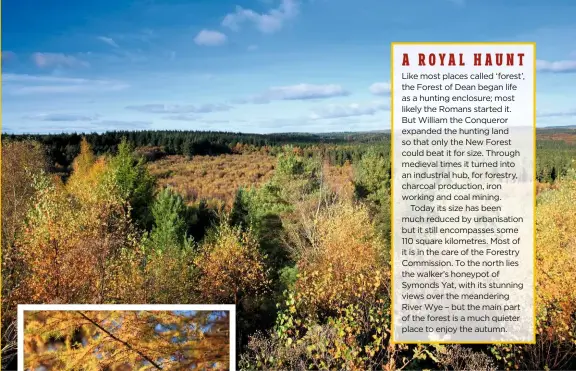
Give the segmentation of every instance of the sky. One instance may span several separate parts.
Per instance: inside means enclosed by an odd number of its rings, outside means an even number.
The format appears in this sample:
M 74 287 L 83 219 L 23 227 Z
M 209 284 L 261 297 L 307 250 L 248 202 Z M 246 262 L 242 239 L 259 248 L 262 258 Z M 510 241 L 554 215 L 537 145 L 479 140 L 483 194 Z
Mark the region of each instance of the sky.
M 255 133 L 360 131 L 389 129 L 390 43 L 396 41 L 529 41 L 537 43 L 538 72 L 537 77 L 538 126 L 576 124 L 576 1 L 556 0 L 259 0 L 133 0 L 68 1 L 4 0 L 2 4 L 2 131 L 8 133 L 102 132 L 109 130 L 211 130 Z

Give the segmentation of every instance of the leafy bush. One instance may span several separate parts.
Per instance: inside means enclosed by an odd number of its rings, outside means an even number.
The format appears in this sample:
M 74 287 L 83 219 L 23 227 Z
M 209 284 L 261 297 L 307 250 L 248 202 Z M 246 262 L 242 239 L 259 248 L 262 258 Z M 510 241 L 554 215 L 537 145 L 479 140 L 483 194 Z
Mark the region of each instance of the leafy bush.
M 240 302 L 248 297 L 262 295 L 268 288 L 268 270 L 265 262 L 266 256 L 260 253 L 258 243 L 250 231 L 243 231 L 236 227 L 231 227 L 227 222 L 223 222 L 209 241 L 203 244 L 196 262 L 199 273 L 199 289 L 204 302 L 217 303 L 240 304 Z
M 576 260 L 576 188 L 576 182 L 568 177 L 561 181 L 557 190 L 541 193 L 536 214 L 536 250 L 537 268 L 536 272 L 537 336 L 535 345 L 505 345 L 492 347 L 492 352 L 503 367 L 515 369 L 571 369 L 576 367 L 576 291 L 573 286 L 576 281 L 576 270 L 573 265 Z

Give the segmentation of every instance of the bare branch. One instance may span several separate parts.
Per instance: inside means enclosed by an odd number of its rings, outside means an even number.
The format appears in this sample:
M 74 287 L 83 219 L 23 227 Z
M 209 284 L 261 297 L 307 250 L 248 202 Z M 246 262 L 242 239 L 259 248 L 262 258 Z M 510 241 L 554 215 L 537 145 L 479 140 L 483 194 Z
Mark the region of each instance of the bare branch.
M 122 344 L 129 349 L 135 352 L 153 365 L 157 369 L 161 369 L 163 368 L 153 360 L 138 350 L 133 347 L 128 343 L 120 339 L 111 333 L 103 327 L 98 323 L 90 318 L 80 311 L 77 311 L 77 313 L 104 332 L 111 338 Z

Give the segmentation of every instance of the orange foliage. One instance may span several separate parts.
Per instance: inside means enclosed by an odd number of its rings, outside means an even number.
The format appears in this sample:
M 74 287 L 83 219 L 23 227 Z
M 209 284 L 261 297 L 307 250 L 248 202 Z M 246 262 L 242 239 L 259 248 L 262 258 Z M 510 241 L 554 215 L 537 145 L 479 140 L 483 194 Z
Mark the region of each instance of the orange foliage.
M 538 194 L 551 190 L 558 189 L 557 184 L 553 183 L 546 183 L 536 182 L 536 190 L 537 194 Z
M 247 152 L 244 145 L 238 144 L 232 151 L 239 154 L 230 155 L 210 156 L 194 156 L 191 160 L 184 156 L 168 156 L 160 160 L 148 164 L 149 172 L 158 179 L 159 190 L 169 185 L 176 190 L 184 199 L 189 206 L 200 199 L 212 200 L 209 205 L 222 205 L 230 209 L 238 188 L 247 188 L 260 185 L 269 180 L 273 175 L 276 163 L 275 157 L 257 152 Z M 333 191 L 345 197 L 350 197 L 353 193 L 353 167 L 348 163 L 343 166 L 324 165 L 324 175 L 327 186 Z
M 175 370 L 196 369 L 229 370 L 230 355 L 229 332 L 230 319 L 227 313 L 202 311 L 183 313 L 168 311 L 68 311 L 26 311 L 24 344 L 25 352 L 24 362 L 27 369 L 106 370 L 114 371 L 127 370 L 149 370 L 166 369 Z
M 343 166 L 335 166 L 327 164 L 324 165 L 324 173 L 325 181 L 328 187 L 334 192 L 338 194 L 343 198 L 348 198 L 352 197 L 354 190 L 353 179 L 354 181 L 354 173 L 352 165 L 347 161 Z
M 66 185 L 59 182 L 54 182 L 48 177 L 41 177 L 36 186 L 38 190 L 34 208 L 29 215 L 28 223 L 18 243 L 25 264 L 29 271 L 19 291 L 23 301 L 45 303 L 72 303 L 77 302 L 102 303 L 109 294 L 108 290 L 113 274 L 109 268 L 109 263 L 123 247 L 134 246 L 135 238 L 125 202 L 116 196 L 112 188 L 105 180 L 106 166 L 105 160 L 96 160 L 87 145 L 83 145 L 81 154 L 75 164 L 75 171 Z
M 576 130 L 569 132 L 563 131 L 565 132 L 558 132 L 552 131 L 548 132 L 544 131 L 538 133 L 537 138 L 541 140 L 550 140 L 561 141 L 565 142 L 569 144 L 576 144 Z
M 189 205 L 200 199 L 216 199 L 222 201 L 228 208 L 232 205 L 236 192 L 239 187 L 247 188 L 254 185 L 258 185 L 270 179 L 275 166 L 275 158 L 269 155 L 257 153 L 244 154 L 211 156 L 194 156 L 191 160 L 183 156 L 169 156 L 158 161 L 153 162 L 148 165 L 151 174 L 158 178 L 158 187 L 172 186 L 183 197 Z
M 33 204 L 36 191 L 34 184 L 35 179 L 49 169 L 43 146 L 39 143 L 31 141 L 10 141 L 2 140 L 1 159 L 1 195 L 2 217 L 1 236 L 2 306 L 2 355 L 3 361 L 13 356 L 16 349 L 16 333 L 15 328 L 17 303 L 14 299 L 15 289 L 20 285 L 26 270 L 17 242 L 24 226 L 24 221 L 29 209 Z
M 373 303 L 381 296 L 386 288 L 389 275 L 383 263 L 383 256 L 384 244 L 375 233 L 367 211 L 364 207 L 353 205 L 349 202 L 343 202 L 329 207 L 320 213 L 315 222 L 315 241 L 309 249 L 303 253 L 298 263 L 298 270 L 299 274 L 295 288 L 296 294 L 295 299 L 305 310 L 313 312 L 318 310 L 331 311 L 342 309 L 351 304 L 368 301 Z
M 198 285 L 205 302 L 216 303 L 227 303 L 238 304 L 246 296 L 257 296 L 267 291 L 269 282 L 268 275 L 269 273 L 264 261 L 266 257 L 260 253 L 258 242 L 250 232 L 244 232 L 225 223 L 218 229 L 213 241 L 206 243 L 196 263 L 200 274 Z
M 569 316 L 576 313 L 576 291 L 573 286 L 576 281 L 576 271 L 573 266 L 576 259 L 576 213 L 576 181 L 564 181 L 558 190 L 547 195 L 552 202 L 544 202 L 537 207 L 537 229 L 536 233 L 537 255 L 537 297 L 540 308 L 555 303 L 562 309 L 562 313 L 558 319 L 566 323 L 570 322 Z
M 576 281 L 576 270 L 573 265 L 576 260 L 576 197 L 576 181 L 567 179 L 559 182 L 557 190 L 545 192 L 540 195 L 536 215 L 536 324 L 537 336 L 535 345 L 498 345 L 493 347 L 492 352 L 510 368 L 521 369 L 566 369 L 576 358 L 576 293 L 573 286 Z

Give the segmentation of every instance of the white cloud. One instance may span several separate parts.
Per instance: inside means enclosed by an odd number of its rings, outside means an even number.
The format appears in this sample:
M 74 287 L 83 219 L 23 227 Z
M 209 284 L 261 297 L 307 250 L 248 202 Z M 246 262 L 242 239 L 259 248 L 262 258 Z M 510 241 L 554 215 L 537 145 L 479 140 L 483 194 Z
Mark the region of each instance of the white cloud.
M 153 123 L 149 121 L 137 121 L 115 120 L 104 120 L 100 121 L 95 121 L 91 123 L 91 129 L 98 132 L 112 131 L 123 130 L 131 130 L 129 131 L 138 130 L 145 130 L 149 128 Z
M 269 10 L 267 13 L 259 13 L 253 10 L 243 8 L 237 5 L 235 12 L 227 14 L 222 21 L 222 26 L 226 27 L 234 31 L 239 31 L 243 23 L 251 22 L 260 32 L 269 34 L 280 30 L 284 25 L 285 22 L 297 16 L 299 11 L 299 4 L 297 0 L 282 0 L 281 4 L 277 8 Z
M 90 115 L 70 113 L 46 113 L 42 114 L 37 114 L 27 115 L 22 118 L 29 120 L 48 121 L 60 122 L 75 121 L 91 121 L 99 118 L 101 115 Z
M 8 73 L 2 75 L 2 82 L 4 90 L 7 94 L 16 95 L 73 93 L 117 91 L 125 89 L 130 86 L 122 81 L 93 79 L 63 77 L 44 75 L 12 74 Z
M 197 114 L 202 113 L 218 112 L 229 111 L 232 107 L 228 105 L 224 104 L 213 104 L 191 105 L 178 105 L 156 104 L 145 104 L 143 105 L 134 105 L 126 106 L 125 109 L 148 113 L 165 113 L 180 114 L 193 113 Z
M 360 116 L 373 115 L 379 112 L 389 110 L 388 104 L 384 102 L 372 102 L 364 104 L 353 103 L 345 105 L 333 105 L 313 110 L 310 116 L 310 119 L 315 120 L 319 120 L 340 118 Z
M 196 114 L 190 113 L 180 113 L 182 114 L 178 114 L 165 117 L 165 119 L 177 121 L 195 121 L 200 120 L 201 116 Z
M 94 92 L 115 91 L 126 89 L 130 85 L 122 84 L 117 85 L 111 84 L 96 84 L 92 85 L 50 85 L 34 86 L 22 87 L 14 89 L 10 93 L 14 95 L 48 94 L 58 94 Z
M 44 82 L 69 83 L 85 83 L 91 81 L 90 79 L 76 78 L 62 77 L 46 75 L 36 75 L 22 74 L 4 73 L 2 76 L 2 82 L 15 82 L 20 83 L 37 82 L 35 83 Z
M 119 48 L 119 46 L 112 38 L 103 36 L 98 36 L 97 39 L 113 47 L 118 48 Z
M 59 122 L 53 121 L 49 123 L 45 123 L 30 121 L 18 122 L 15 126 L 6 125 L 2 128 L 4 132 L 18 134 L 27 134 L 38 133 L 43 134 L 66 133 L 76 132 L 77 133 L 88 133 L 125 130 L 129 131 L 140 130 L 148 130 L 154 122 L 146 121 L 138 121 L 116 120 L 111 120 L 98 120 L 66 121 L 60 120 Z
M 557 117 L 555 118 L 562 117 L 576 117 L 576 109 L 571 109 L 573 110 L 558 111 L 538 112 L 537 116 L 543 118 L 548 118 Z
M 263 95 L 253 95 L 255 96 L 251 96 L 243 98 L 238 98 L 232 99 L 231 98 L 230 103 L 237 104 L 266 104 L 270 103 L 270 99 L 267 98 Z
M 274 87 L 270 88 L 266 95 L 271 99 L 286 100 L 303 100 L 323 98 L 328 98 L 338 96 L 344 96 L 349 94 L 344 88 L 339 85 L 334 84 L 324 85 L 298 84 L 298 85 Z
M 264 119 L 256 121 L 249 121 L 250 128 L 249 132 L 258 133 L 284 133 L 289 132 L 312 133 L 320 133 L 349 132 L 372 131 L 376 130 L 381 131 L 389 128 L 389 117 L 378 117 L 377 114 L 372 116 L 331 118 L 320 120 L 316 120 L 304 117 L 296 118 L 268 119 Z M 247 126 L 243 126 L 243 132 L 247 132 Z
M 370 92 L 375 95 L 386 95 L 390 94 L 391 87 L 389 83 L 383 82 L 379 82 L 372 84 L 369 88 Z
M 204 29 L 200 31 L 194 39 L 194 41 L 197 45 L 208 46 L 218 46 L 222 45 L 226 42 L 227 36 L 221 32 L 209 30 Z
M 37 52 L 32 55 L 32 59 L 37 67 L 43 68 L 54 67 L 88 67 L 91 65 L 87 62 L 79 59 L 73 56 L 68 55 L 60 53 L 47 53 Z
M 565 60 L 555 61 L 537 60 L 536 66 L 538 71 L 542 72 L 559 73 L 565 73 L 576 72 L 576 60 Z
M 245 98 L 232 100 L 233 103 L 242 104 L 250 103 L 255 104 L 265 104 L 275 100 L 307 100 L 322 99 L 345 96 L 349 95 L 349 92 L 339 85 L 335 84 L 318 85 L 301 83 L 295 85 L 271 87 L 263 93 Z

